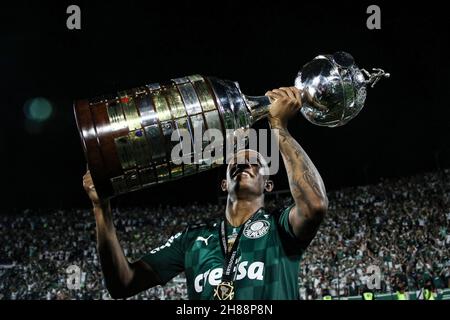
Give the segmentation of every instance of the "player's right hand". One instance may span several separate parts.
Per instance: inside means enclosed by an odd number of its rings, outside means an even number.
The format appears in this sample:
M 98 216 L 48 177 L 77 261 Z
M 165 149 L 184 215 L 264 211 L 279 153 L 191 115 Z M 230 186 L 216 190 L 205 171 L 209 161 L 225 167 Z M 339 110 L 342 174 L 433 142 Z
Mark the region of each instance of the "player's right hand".
M 266 92 L 266 96 L 270 97 L 271 105 L 269 111 L 269 120 L 272 124 L 279 123 L 284 127 L 288 127 L 287 126 L 288 121 L 296 115 L 302 106 L 301 94 L 300 90 L 295 87 L 281 87 L 281 88 Z

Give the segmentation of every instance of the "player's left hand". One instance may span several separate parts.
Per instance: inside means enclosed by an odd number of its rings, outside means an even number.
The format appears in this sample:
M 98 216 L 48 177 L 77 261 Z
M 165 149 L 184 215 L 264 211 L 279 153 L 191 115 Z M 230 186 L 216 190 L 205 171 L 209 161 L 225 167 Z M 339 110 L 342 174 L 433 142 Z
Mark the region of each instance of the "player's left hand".
M 281 88 L 272 90 L 267 92 L 266 94 L 270 99 L 272 103 L 269 109 L 269 120 L 272 125 L 280 125 L 286 127 L 289 120 L 297 114 L 300 109 L 302 105 L 301 94 L 300 90 L 295 87 L 281 87 Z

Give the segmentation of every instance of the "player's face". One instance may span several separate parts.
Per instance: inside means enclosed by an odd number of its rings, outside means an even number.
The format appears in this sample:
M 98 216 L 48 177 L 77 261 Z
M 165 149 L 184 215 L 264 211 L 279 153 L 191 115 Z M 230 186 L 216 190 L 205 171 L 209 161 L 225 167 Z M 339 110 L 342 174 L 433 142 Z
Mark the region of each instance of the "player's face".
M 245 151 L 239 152 L 229 164 L 227 171 L 227 188 L 229 192 L 252 194 L 257 196 L 261 195 L 264 191 L 265 182 L 266 178 L 263 174 L 263 167 L 257 153 L 246 149 Z

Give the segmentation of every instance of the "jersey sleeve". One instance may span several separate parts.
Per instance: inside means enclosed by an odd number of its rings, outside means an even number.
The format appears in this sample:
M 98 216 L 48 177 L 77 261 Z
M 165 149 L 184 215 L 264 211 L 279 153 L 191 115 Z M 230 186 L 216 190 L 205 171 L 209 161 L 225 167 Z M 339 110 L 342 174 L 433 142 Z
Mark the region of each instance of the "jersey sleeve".
M 163 285 L 180 273 L 184 271 L 185 243 L 185 237 L 186 232 L 179 232 L 171 237 L 165 244 L 152 250 L 141 258 L 141 260 L 148 264 L 158 275 Z
M 299 242 L 293 231 L 292 227 L 289 221 L 289 216 L 291 209 L 295 206 L 295 202 L 287 207 L 280 210 L 276 216 L 278 228 L 281 240 L 284 248 L 287 254 L 291 256 L 301 257 L 304 253 L 305 249 Z

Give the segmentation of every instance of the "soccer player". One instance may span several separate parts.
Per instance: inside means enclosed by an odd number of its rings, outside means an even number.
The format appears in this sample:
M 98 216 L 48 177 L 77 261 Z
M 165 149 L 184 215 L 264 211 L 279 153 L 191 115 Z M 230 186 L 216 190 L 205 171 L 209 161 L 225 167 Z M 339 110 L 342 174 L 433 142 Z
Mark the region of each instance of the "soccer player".
M 171 237 L 166 244 L 152 250 L 136 262 L 129 262 L 123 253 L 113 224 L 109 200 L 98 197 L 89 172 L 83 177 L 83 185 L 93 204 L 96 221 L 98 251 L 107 289 L 113 298 L 129 297 L 156 285 L 163 285 L 181 272 L 185 272 L 189 299 L 298 299 L 298 272 L 301 256 L 314 237 L 327 211 L 328 203 L 323 182 L 317 170 L 305 152 L 287 130 L 288 120 L 298 113 L 302 105 L 300 93 L 295 87 L 285 87 L 265 93 L 271 100 L 269 123 L 279 139 L 280 151 L 287 171 L 291 193 L 294 200 L 292 205 L 274 212 L 268 212 L 264 207 L 264 193 L 272 191 L 274 186 L 268 175 L 267 164 L 260 154 L 251 150 L 239 151 L 228 165 L 226 175 L 220 187 L 228 193 L 226 209 L 221 220 L 191 227 Z

